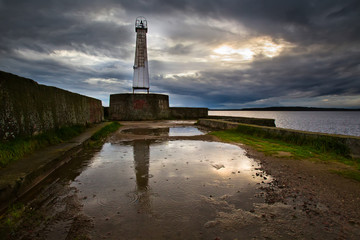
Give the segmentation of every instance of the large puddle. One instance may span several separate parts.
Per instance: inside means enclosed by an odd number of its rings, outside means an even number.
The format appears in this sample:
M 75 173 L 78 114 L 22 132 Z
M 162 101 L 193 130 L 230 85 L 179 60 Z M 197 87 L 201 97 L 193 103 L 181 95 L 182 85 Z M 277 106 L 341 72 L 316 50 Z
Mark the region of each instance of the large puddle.
M 89 167 L 80 174 L 71 185 L 79 190 L 81 199 L 83 199 L 83 211 L 89 216 L 93 217 L 95 225 L 95 238 L 106 236 L 115 239 L 121 236 L 122 239 L 191 239 L 204 238 L 217 236 L 218 229 L 214 228 L 214 222 L 220 212 L 228 212 L 237 209 L 248 211 L 252 210 L 254 202 L 263 202 L 262 198 L 255 198 L 259 184 L 268 181 L 267 177 L 260 175 L 257 170 L 258 164 L 246 156 L 244 150 L 237 146 L 223 143 L 187 140 L 165 141 L 136 140 L 131 142 L 115 143 L 106 143 L 100 152 L 94 156 Z M 229 232 L 230 236 L 236 236 L 235 232 Z M 232 222 L 237 219 L 227 219 Z
M 51 221 L 40 233 L 48 239 L 66 239 L 69 230 L 73 236 L 89 236 L 93 239 L 217 239 L 253 238 L 261 231 L 259 222 L 261 218 L 258 206 L 264 201 L 260 188 L 271 181 L 270 176 L 265 176 L 259 168 L 259 164 L 246 156 L 245 151 L 239 146 L 223 143 L 188 139 L 184 140 L 172 140 L 167 136 L 195 136 L 204 132 L 193 127 L 184 127 L 149 129 L 141 128 L 121 131 L 115 134 L 97 152 L 85 151 L 49 178 L 47 186 L 37 193 L 36 200 Z M 154 136 L 165 136 L 165 139 L 157 138 L 131 140 L 122 138 L 124 132 L 142 137 L 146 134 Z M 81 232 L 81 229 L 90 229 L 89 232 Z M 22 234 L 28 235 L 28 231 Z
M 202 135 L 206 132 L 195 127 L 183 126 L 177 126 L 179 127 L 159 128 L 140 128 L 126 129 L 122 131 L 122 133 L 129 134 L 141 135 L 156 136 L 171 136 L 169 137 L 176 136 L 193 136 Z

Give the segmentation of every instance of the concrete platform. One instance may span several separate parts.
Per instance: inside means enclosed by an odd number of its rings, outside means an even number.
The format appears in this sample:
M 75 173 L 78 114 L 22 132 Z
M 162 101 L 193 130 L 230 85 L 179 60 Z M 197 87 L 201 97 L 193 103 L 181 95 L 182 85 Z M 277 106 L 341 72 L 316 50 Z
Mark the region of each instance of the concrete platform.
M 109 119 L 114 120 L 128 121 L 147 120 L 155 120 L 168 119 L 170 115 L 169 104 L 169 96 L 161 94 L 141 94 L 124 93 L 120 94 L 114 94 L 110 95 Z

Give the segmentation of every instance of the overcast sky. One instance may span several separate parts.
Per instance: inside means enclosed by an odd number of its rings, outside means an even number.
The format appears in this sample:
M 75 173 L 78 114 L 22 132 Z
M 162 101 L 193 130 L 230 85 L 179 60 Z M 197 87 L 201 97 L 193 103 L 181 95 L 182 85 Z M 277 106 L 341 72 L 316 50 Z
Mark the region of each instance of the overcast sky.
M 131 92 L 136 36 L 134 25 L 136 17 L 143 16 L 148 20 L 148 52 L 151 92 L 169 94 L 171 106 L 185 106 L 217 108 L 233 108 L 279 106 L 299 106 L 360 108 L 360 0 L 156 0 L 13 0 L 0 0 L 0 70 L 30 78 L 42 84 L 54 86 L 100 99 L 108 107 L 110 94 Z

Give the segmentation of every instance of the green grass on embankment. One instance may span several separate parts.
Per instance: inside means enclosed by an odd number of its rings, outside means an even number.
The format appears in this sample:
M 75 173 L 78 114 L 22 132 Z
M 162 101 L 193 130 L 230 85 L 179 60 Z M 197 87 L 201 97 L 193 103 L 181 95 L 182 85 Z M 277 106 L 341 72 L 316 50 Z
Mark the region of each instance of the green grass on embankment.
M 21 158 L 25 155 L 47 146 L 60 143 L 70 139 L 78 135 L 83 132 L 87 126 L 79 125 L 69 127 L 65 127 L 30 137 L 18 138 L 10 141 L 4 142 L 0 142 L 0 167 L 4 167 L 10 163 L 17 160 Z
M 86 126 L 80 125 L 74 126 L 61 128 L 57 130 L 51 131 L 31 137 L 24 138 L 20 138 L 10 141 L 0 143 L 0 168 L 6 167 L 10 163 L 24 157 L 25 154 L 29 154 L 44 147 L 64 142 L 72 138 L 77 136 L 86 130 Z M 101 142 L 100 140 L 106 137 L 110 133 L 117 130 L 121 125 L 117 122 L 112 122 L 95 133 L 91 138 L 92 145 Z
M 222 140 L 228 142 L 242 143 L 251 146 L 256 150 L 262 152 L 266 155 L 296 159 L 304 159 L 313 161 L 330 162 L 339 162 L 350 166 L 350 170 L 343 170 L 339 169 L 332 171 L 336 174 L 359 181 L 360 181 L 360 159 L 354 159 L 349 156 L 349 152 L 345 145 L 335 141 L 332 139 L 325 136 L 317 139 L 304 139 L 303 137 L 294 135 L 281 136 L 262 131 L 260 129 L 239 125 L 238 129 L 211 132 L 210 134 L 216 136 Z
M 113 122 L 94 133 L 91 138 L 91 142 L 90 145 L 94 145 L 100 144 L 102 140 L 106 138 L 110 133 L 114 132 L 121 127 L 121 124 L 117 122 Z

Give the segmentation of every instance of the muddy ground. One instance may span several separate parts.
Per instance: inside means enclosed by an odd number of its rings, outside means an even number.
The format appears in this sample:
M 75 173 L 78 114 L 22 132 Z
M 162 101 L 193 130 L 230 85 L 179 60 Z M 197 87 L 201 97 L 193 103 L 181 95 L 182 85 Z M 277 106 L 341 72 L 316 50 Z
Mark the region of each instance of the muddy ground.
M 261 163 L 259 174 L 270 175 L 274 178 L 273 182 L 261 186 L 259 195 L 265 199 L 264 203 L 254 204 L 253 208 L 249 210 L 237 209 L 225 199 L 219 199 L 213 204 L 222 209 L 216 217 L 207 223 L 205 227 L 211 229 L 217 229 L 219 234 L 215 239 L 236 239 L 226 232 L 238 232 L 237 239 L 360 239 L 360 183 L 334 174 L 330 170 L 347 167 L 336 163 L 321 163 L 287 158 L 285 153 L 283 157 L 269 157 L 246 146 L 239 144 L 242 148 L 246 149 L 248 156 Z M 76 176 L 67 176 L 65 180 L 55 174 L 22 201 L 29 201 L 29 205 L 26 210 L 27 214 L 18 229 L 7 236 L 6 239 L 91 239 L 93 224 L 92 219 L 84 215 L 81 210 L 82 205 L 75 189 L 63 188 L 62 182 L 70 181 Z M 191 124 L 195 122 L 123 122 L 122 130 L 133 128 L 157 128 Z M 213 136 L 208 135 L 185 137 L 144 136 L 133 134 L 123 134 L 118 132 L 117 135 L 124 140 L 132 140 L 138 138 L 185 139 L 192 139 L 208 141 L 220 141 Z M 72 162 L 68 167 L 78 168 L 81 173 L 81 166 L 86 166 L 86 162 Z M 83 151 L 83 159 L 89 159 L 92 153 Z M 110 231 L 103 239 L 112 239 Z M 200 236 L 199 239 L 209 239 Z

